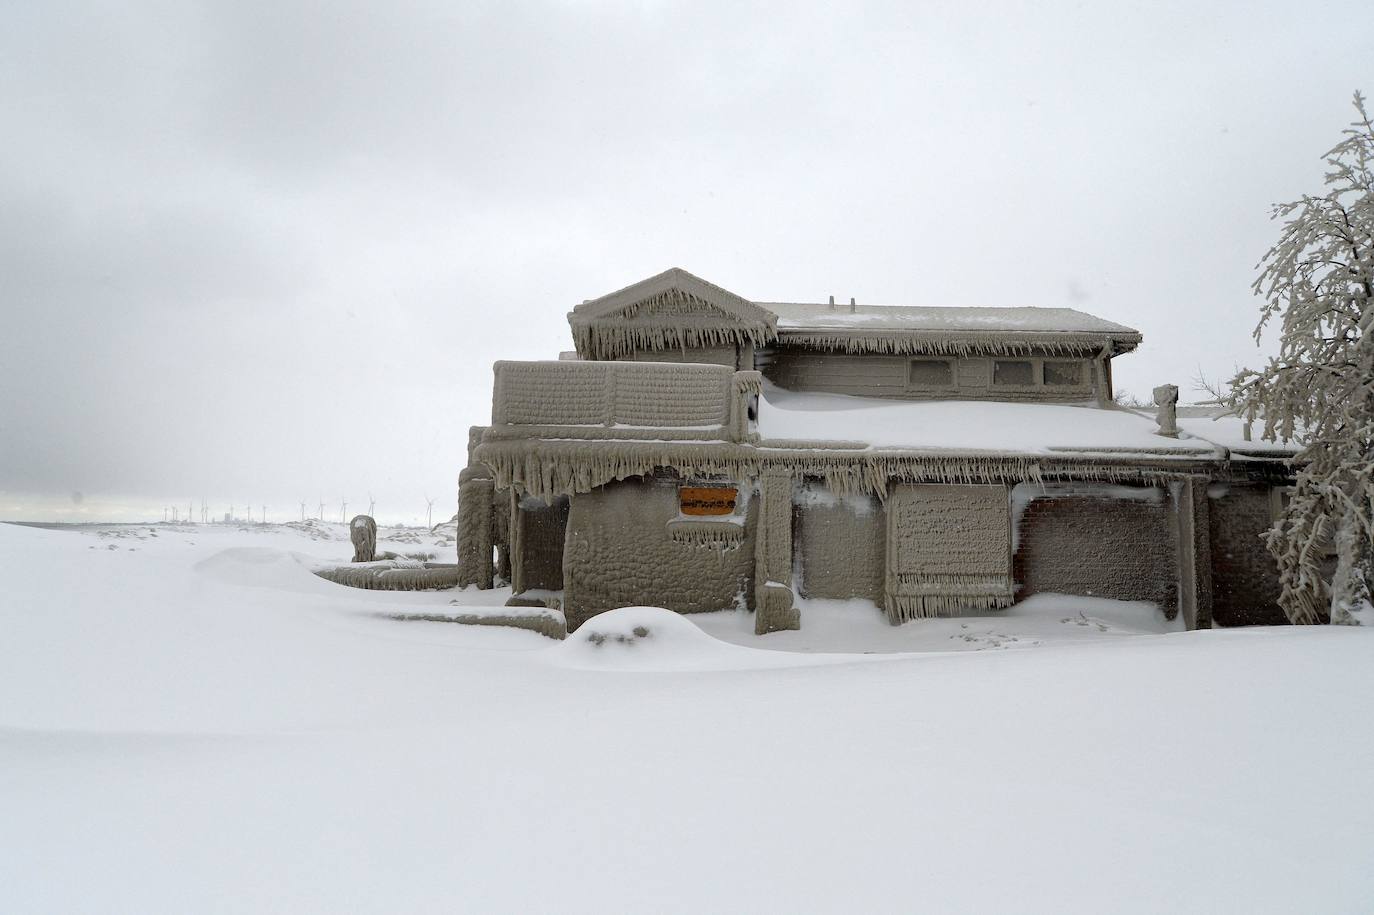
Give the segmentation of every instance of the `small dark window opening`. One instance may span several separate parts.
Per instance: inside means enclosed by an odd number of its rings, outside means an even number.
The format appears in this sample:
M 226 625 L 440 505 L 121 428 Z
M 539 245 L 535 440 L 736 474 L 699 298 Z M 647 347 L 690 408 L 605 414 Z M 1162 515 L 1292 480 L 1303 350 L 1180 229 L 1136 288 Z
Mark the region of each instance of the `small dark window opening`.
M 993 368 L 993 384 L 998 385 L 1021 386 L 1031 386 L 1035 385 L 1034 374 L 1034 364 L 1029 361 L 1023 361 L 995 360 Z
M 909 374 L 909 382 L 912 386 L 923 387 L 950 387 L 953 382 L 952 364 L 947 360 L 914 360 L 910 363 Z
M 1044 366 L 1044 381 L 1045 385 L 1064 386 L 1078 386 L 1082 384 L 1082 363 L 1073 361 L 1045 361 Z

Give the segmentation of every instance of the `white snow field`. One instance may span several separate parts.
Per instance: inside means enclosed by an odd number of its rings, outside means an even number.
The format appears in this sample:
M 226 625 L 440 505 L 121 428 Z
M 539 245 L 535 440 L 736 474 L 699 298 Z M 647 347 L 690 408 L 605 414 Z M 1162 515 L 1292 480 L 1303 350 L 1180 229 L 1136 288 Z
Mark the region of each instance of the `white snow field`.
M 805 604 L 802 631 L 755 638 L 741 612 L 682 619 L 652 608 L 614 611 L 560 643 L 527 631 L 386 619 L 384 613 L 444 613 L 454 594 L 355 591 L 312 576 L 310 563 L 351 557 L 343 527 L 141 527 L 54 531 L 0 524 L 0 910 L 6 913 L 427 912 L 1366 912 L 1374 908 L 1374 632 L 1345 627 L 1173 632 L 1153 607 L 1041 596 L 1003 615 L 887 626 L 870 604 Z M 450 549 L 418 536 L 388 531 L 379 548 Z M 500 603 L 506 592 L 467 592 L 462 604 Z

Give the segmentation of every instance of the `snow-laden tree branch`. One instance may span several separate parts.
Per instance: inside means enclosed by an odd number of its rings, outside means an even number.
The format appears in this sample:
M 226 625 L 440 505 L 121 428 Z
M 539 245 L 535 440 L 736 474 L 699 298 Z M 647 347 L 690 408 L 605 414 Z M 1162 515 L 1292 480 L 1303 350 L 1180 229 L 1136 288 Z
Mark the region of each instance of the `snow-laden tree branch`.
M 1293 623 L 1374 623 L 1371 589 L 1374 584 L 1374 329 L 1374 131 L 1362 94 L 1353 97 L 1358 116 L 1344 132 L 1343 140 L 1326 153 L 1325 194 L 1274 206 L 1273 217 L 1284 222 L 1278 242 L 1262 257 L 1253 289 L 1264 301 L 1255 334 L 1257 341 L 1272 322 L 1280 324 L 1280 351 L 1262 370 L 1241 370 L 1231 381 L 1226 401 L 1250 422 L 1261 420 L 1265 439 L 1295 439 L 1305 446 L 1296 459 L 1296 485 L 1280 519 L 1266 536 L 1266 545 L 1278 560 L 1282 590 L 1279 602 Z M 1334 546 L 1334 569 L 1328 559 Z

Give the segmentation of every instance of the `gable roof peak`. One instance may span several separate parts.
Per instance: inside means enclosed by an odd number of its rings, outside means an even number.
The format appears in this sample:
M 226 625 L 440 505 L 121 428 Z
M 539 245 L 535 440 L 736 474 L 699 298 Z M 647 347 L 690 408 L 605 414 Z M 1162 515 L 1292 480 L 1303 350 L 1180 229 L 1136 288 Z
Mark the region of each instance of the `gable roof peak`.
M 732 317 L 740 321 L 772 327 L 777 319 L 772 312 L 739 295 L 703 279 L 683 268 L 674 266 L 657 274 L 600 297 L 584 301 L 575 307 L 569 317 L 574 321 L 587 321 L 610 317 L 646 301 L 673 291 L 699 299 L 721 311 L 724 317 Z
M 776 314 L 752 302 L 679 267 L 675 267 L 598 298 L 581 302 L 568 315 L 577 350 L 585 358 L 615 358 L 635 351 L 747 343 L 760 346 L 776 338 Z

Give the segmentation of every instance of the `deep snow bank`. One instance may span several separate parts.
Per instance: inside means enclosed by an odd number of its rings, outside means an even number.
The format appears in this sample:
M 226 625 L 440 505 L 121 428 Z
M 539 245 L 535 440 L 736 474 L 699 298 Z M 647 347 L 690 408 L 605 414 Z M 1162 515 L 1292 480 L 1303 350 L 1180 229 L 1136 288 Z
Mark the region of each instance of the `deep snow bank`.
M 804 616 L 804 633 L 870 627 L 875 639 L 946 626 L 926 644 L 963 645 L 966 634 L 1040 638 L 1062 629 L 1075 640 L 1023 651 L 965 651 L 882 658 L 785 654 L 725 646 L 692 631 L 700 619 L 635 609 L 609 614 L 561 647 L 525 631 L 379 620 L 373 611 L 454 612 L 491 592 L 367 592 L 319 582 L 320 595 L 226 584 L 214 575 L 271 577 L 302 538 L 237 530 L 141 538 L 0 529 L 0 912 L 716 912 L 1359 912 L 1374 898 L 1374 782 L 1364 775 L 1374 750 L 1366 699 L 1374 693 L 1374 631 L 1327 626 L 1123 636 L 1056 604 L 1028 618 L 929 620 L 892 630 L 873 605 Z M 284 553 L 223 555 L 205 575 L 193 567 L 228 547 L 267 543 Z M 585 661 L 604 670 L 572 670 L 549 661 Z M 794 633 L 776 633 L 755 642 L 774 646 Z

